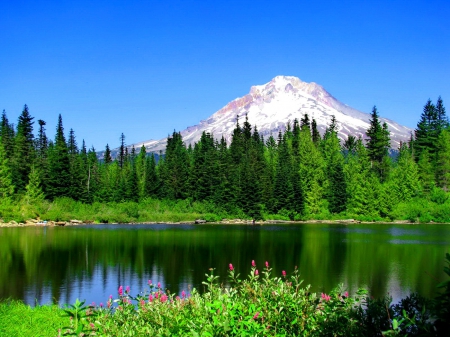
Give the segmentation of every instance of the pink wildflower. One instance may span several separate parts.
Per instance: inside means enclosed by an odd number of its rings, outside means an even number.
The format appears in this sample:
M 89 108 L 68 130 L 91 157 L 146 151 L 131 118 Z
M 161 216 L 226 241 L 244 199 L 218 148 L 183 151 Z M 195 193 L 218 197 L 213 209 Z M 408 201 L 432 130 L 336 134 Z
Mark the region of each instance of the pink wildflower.
M 161 284 L 162 283 L 158 282 L 157 287 L 160 288 L 161 288 Z
M 265 263 L 266 268 L 269 268 L 269 264 L 267 260 Z
M 140 305 L 143 306 L 145 305 L 145 301 L 144 300 L 140 300 Z
M 283 270 L 282 272 L 282 276 L 285 277 L 286 277 L 286 271 Z
M 110 294 L 109 299 L 112 300 L 113 298 L 112 294 L 111 296 Z
M 166 302 L 168 298 L 167 295 L 163 294 L 160 299 L 161 302 Z
M 259 312 L 256 312 L 254 316 L 253 317 L 254 321 L 255 320 L 259 317 Z
M 102 309 L 103 307 L 103 303 L 101 301 L 100 306 Z
M 259 274 L 259 272 L 256 268 L 255 272 L 255 276 L 258 276 Z
M 331 298 L 332 297 L 326 294 L 322 293 L 321 296 L 321 298 L 325 300 L 326 301 L 330 301 Z
M 234 268 L 232 264 L 230 262 L 229 266 L 229 270 L 232 271 L 234 270 Z
M 107 303 L 107 307 L 110 308 L 111 307 L 111 303 L 109 300 Z
M 150 294 L 148 299 L 150 303 L 153 301 L 153 296 Z
M 254 260 L 252 260 L 252 267 L 256 267 L 256 264 Z
M 90 323 L 90 326 L 93 330 L 95 327 L 96 326 L 92 323 Z
M 155 298 L 158 299 L 159 295 L 159 292 L 156 292 L 155 294 Z
M 129 293 L 130 291 L 130 286 L 127 286 L 126 289 L 126 293 Z
M 181 294 L 182 298 L 185 298 L 186 296 L 186 294 L 184 290 L 183 290 Z
M 178 296 L 176 296 L 176 300 L 179 301 L 180 301 L 180 297 Z
M 149 286 L 152 285 L 152 281 L 150 280 L 148 280 L 148 284 Z
M 347 290 L 344 294 L 344 296 L 348 298 L 349 296 L 348 292 Z
M 120 286 L 118 290 L 119 297 L 120 296 L 124 295 L 123 294 L 123 286 Z

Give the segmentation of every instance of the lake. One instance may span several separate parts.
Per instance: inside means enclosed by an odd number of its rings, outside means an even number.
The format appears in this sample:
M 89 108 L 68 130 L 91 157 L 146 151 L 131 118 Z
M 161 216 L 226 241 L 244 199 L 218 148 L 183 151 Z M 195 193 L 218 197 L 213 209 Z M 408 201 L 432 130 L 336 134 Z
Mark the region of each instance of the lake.
M 179 293 L 194 288 L 203 291 L 202 283 L 209 268 L 214 268 L 221 281 L 226 283 L 229 262 L 233 264 L 237 271 L 244 275 L 249 274 L 252 259 L 256 261 L 257 267 L 262 270 L 266 260 L 272 266 L 274 275 L 280 275 L 284 269 L 289 275 L 297 265 L 305 284 L 311 284 L 313 291 L 327 292 L 342 282 L 349 292 L 356 292 L 359 286 L 368 288 L 373 296 L 378 297 L 390 293 L 396 301 L 413 291 L 432 298 L 436 292 L 436 284 L 444 280 L 445 253 L 450 251 L 450 225 L 428 224 L 424 225 L 362 224 L 354 225 L 330 224 L 268 225 L 261 226 L 241 225 L 117 225 L 110 224 L 64 227 L 48 227 L 0 228 L 0 298 L 21 299 L 30 304 L 56 302 L 61 304 L 74 302 L 76 298 L 97 303 L 106 302 L 110 294 L 116 297 L 118 285 L 130 286 L 132 295 L 146 289 L 148 279 L 155 284 L 159 282 L 172 293 Z

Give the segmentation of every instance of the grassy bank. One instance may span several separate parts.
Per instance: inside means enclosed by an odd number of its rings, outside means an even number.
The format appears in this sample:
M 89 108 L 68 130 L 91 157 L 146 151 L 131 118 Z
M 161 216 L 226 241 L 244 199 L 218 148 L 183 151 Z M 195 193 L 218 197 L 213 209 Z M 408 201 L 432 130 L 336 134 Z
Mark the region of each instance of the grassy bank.
M 209 202 L 192 201 L 191 199 L 179 200 L 165 200 L 147 198 L 139 202 L 131 202 L 131 201 L 87 204 L 67 198 L 60 198 L 51 202 L 45 200 L 39 203 L 29 204 L 23 202 L 7 203 L 0 204 L 0 219 L 4 224 L 12 221 L 25 223 L 28 219 L 38 219 L 52 221 L 68 221 L 74 218 L 85 223 L 122 223 L 145 222 L 174 222 L 193 221 L 197 219 L 203 219 L 209 222 L 218 222 L 224 219 L 244 219 L 251 220 L 240 208 L 227 209 Z M 358 221 L 378 221 L 389 222 L 395 220 L 401 220 L 424 223 L 431 222 L 450 223 L 450 201 L 446 199 L 438 202 L 424 199 L 414 199 L 407 203 L 401 203 L 382 216 L 377 213 L 373 214 L 369 213 L 359 214 L 348 212 L 334 214 L 324 211 L 314 214 L 297 214 L 281 209 L 276 215 L 262 209 L 262 219 L 267 220 L 335 220 L 354 219 Z
M 64 312 L 61 308 L 56 305 L 38 305 L 34 307 L 31 307 L 19 301 L 8 300 L 0 301 L 0 336 L 22 336 L 26 337 L 33 336 L 58 336 L 58 330 L 70 325 L 70 318 L 63 316 Z

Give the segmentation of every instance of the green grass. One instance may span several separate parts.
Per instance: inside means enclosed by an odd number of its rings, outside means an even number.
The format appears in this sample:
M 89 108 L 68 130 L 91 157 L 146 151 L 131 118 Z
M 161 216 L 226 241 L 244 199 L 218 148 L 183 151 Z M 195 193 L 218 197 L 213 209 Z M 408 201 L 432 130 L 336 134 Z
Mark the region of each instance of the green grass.
M 0 336 L 10 337 L 21 336 L 27 337 L 34 336 L 57 336 L 59 329 L 70 324 L 69 318 L 62 316 L 64 311 L 56 305 L 40 305 L 33 307 L 27 305 L 20 301 L 12 300 L 4 300 L 0 302 Z

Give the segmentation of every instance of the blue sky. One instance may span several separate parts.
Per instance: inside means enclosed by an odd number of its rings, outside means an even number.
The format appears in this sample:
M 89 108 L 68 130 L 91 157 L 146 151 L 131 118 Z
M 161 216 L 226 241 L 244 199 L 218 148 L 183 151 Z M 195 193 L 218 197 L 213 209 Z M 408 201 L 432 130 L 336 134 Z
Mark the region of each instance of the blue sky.
M 108 142 L 111 147 L 118 147 L 120 134 L 124 133 L 128 144 L 150 139 L 161 139 L 174 130 L 179 131 L 206 118 L 232 100 L 248 93 L 250 86 L 266 83 L 277 75 L 297 76 L 304 81 L 318 83 L 339 100 L 361 111 L 370 112 L 373 105 L 377 105 L 380 114 L 412 128 L 416 125 L 428 97 L 435 101 L 440 94 L 450 114 L 450 4 L 449 0 L 407 1 L 386 0 L 370 1 L 220 1 L 43 1 L 0 1 L 0 111 L 5 109 L 10 122 L 16 123 L 24 104 L 28 105 L 32 116 L 47 121 L 47 136 L 54 138 L 58 114 L 62 114 L 65 130 L 74 129 L 79 145 L 84 138 L 87 145 L 102 150 Z

